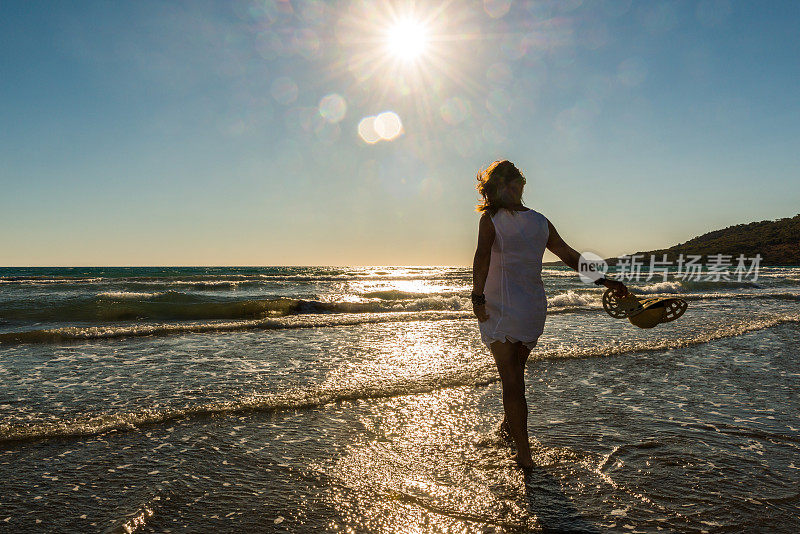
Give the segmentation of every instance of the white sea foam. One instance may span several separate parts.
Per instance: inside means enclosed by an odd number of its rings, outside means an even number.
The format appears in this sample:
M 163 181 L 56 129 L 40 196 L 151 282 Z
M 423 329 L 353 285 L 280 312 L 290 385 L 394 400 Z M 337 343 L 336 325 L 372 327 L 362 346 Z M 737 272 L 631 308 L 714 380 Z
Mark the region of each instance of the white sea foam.
M 542 275 L 546 277 L 558 277 L 573 278 L 577 279 L 578 277 L 577 272 L 571 269 L 567 269 L 563 270 L 544 267 L 542 270 Z
M 647 294 L 670 293 L 680 293 L 685 291 L 684 286 L 678 281 L 663 281 L 641 286 L 631 287 L 632 290 L 637 293 Z
M 599 304 L 599 299 L 596 295 L 580 294 L 573 291 L 567 291 L 566 293 L 562 293 L 548 298 L 548 307 L 585 307 Z
M 37 278 L 31 277 L 27 278 L 23 277 L 14 277 L 10 278 L 0 278 L 0 284 L 19 284 L 26 285 L 49 284 L 82 284 L 100 282 L 106 281 L 104 280 L 106 279 L 97 277 L 93 278 L 54 278 L 50 279 L 46 278 Z
M 114 299 L 144 299 L 159 296 L 165 294 L 164 292 L 137 292 L 115 291 L 110 291 L 106 292 L 98 293 L 98 297 Z

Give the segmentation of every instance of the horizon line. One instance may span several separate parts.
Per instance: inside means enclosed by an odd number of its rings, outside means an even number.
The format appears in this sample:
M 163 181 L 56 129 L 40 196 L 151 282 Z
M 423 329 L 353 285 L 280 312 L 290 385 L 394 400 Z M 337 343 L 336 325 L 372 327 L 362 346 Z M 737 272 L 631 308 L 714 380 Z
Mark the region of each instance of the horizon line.
M 0 266 L 0 269 L 23 268 L 161 268 L 165 267 L 178 268 L 196 268 L 219 267 L 259 268 L 280 267 L 389 267 L 473 267 L 469 265 L 430 263 L 432 264 L 308 264 L 304 265 L 298 264 L 270 265 L 238 264 L 208 264 L 196 265 L 171 264 L 157 265 L 147 264 L 137 265 L 123 264 L 117 265 L 14 265 Z

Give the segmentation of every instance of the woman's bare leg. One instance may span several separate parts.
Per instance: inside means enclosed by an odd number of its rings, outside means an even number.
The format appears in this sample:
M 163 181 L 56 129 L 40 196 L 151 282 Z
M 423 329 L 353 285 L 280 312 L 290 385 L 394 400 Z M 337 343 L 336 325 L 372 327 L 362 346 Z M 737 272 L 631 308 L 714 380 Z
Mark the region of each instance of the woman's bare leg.
M 503 395 L 503 404 L 509 431 L 517 448 L 516 461 L 521 467 L 528 467 L 533 466 L 527 430 L 527 416 L 528 412 L 524 389 L 523 368 L 520 364 L 520 349 L 521 343 L 501 342 L 493 342 L 490 348 L 496 362 L 502 383 Z
M 532 349 L 528 348 L 523 344 L 519 342 L 517 349 L 517 357 L 520 370 L 520 375 L 524 378 L 525 367 L 529 355 Z M 507 418 L 504 414 L 499 430 L 501 437 L 506 440 L 512 440 Z
M 524 345 L 525 344 L 520 343 L 518 349 L 517 355 L 521 373 L 524 378 L 524 373 L 527 360 L 532 350 Z

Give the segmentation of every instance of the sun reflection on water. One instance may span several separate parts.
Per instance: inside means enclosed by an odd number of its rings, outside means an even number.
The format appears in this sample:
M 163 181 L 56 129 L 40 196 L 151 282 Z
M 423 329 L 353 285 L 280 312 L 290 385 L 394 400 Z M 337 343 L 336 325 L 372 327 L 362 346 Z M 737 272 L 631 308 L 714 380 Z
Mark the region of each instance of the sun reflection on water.
M 380 417 L 365 417 L 361 419 L 368 432 L 368 438 L 351 446 L 348 452 L 324 469 L 347 490 L 329 495 L 340 506 L 341 523 L 356 531 L 411 533 L 420 532 L 502 532 L 509 528 L 531 529 L 537 526 L 536 518 L 518 503 L 524 502 L 522 476 L 505 461 L 501 450 L 483 435 L 470 433 L 464 441 L 464 429 L 482 418 L 477 406 L 462 403 L 463 389 L 457 388 L 400 400 L 388 400 Z

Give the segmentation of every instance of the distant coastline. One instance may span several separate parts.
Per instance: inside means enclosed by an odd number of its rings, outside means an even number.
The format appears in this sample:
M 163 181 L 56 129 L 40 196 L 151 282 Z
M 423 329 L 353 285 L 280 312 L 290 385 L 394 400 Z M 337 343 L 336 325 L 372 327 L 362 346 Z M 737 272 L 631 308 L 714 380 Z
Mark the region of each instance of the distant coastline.
M 660 259 L 665 253 L 669 261 L 674 262 L 681 255 L 701 255 L 704 261 L 708 261 L 708 256 L 720 254 L 730 255 L 734 261 L 742 253 L 748 258 L 761 254 L 761 265 L 778 266 L 800 266 L 800 214 L 793 217 L 741 224 L 706 233 L 668 248 L 636 252 L 647 258 L 652 254 Z M 545 265 L 554 266 L 564 265 L 562 261 L 546 262 Z M 616 264 L 618 258 L 607 258 L 607 262 L 612 265 Z

